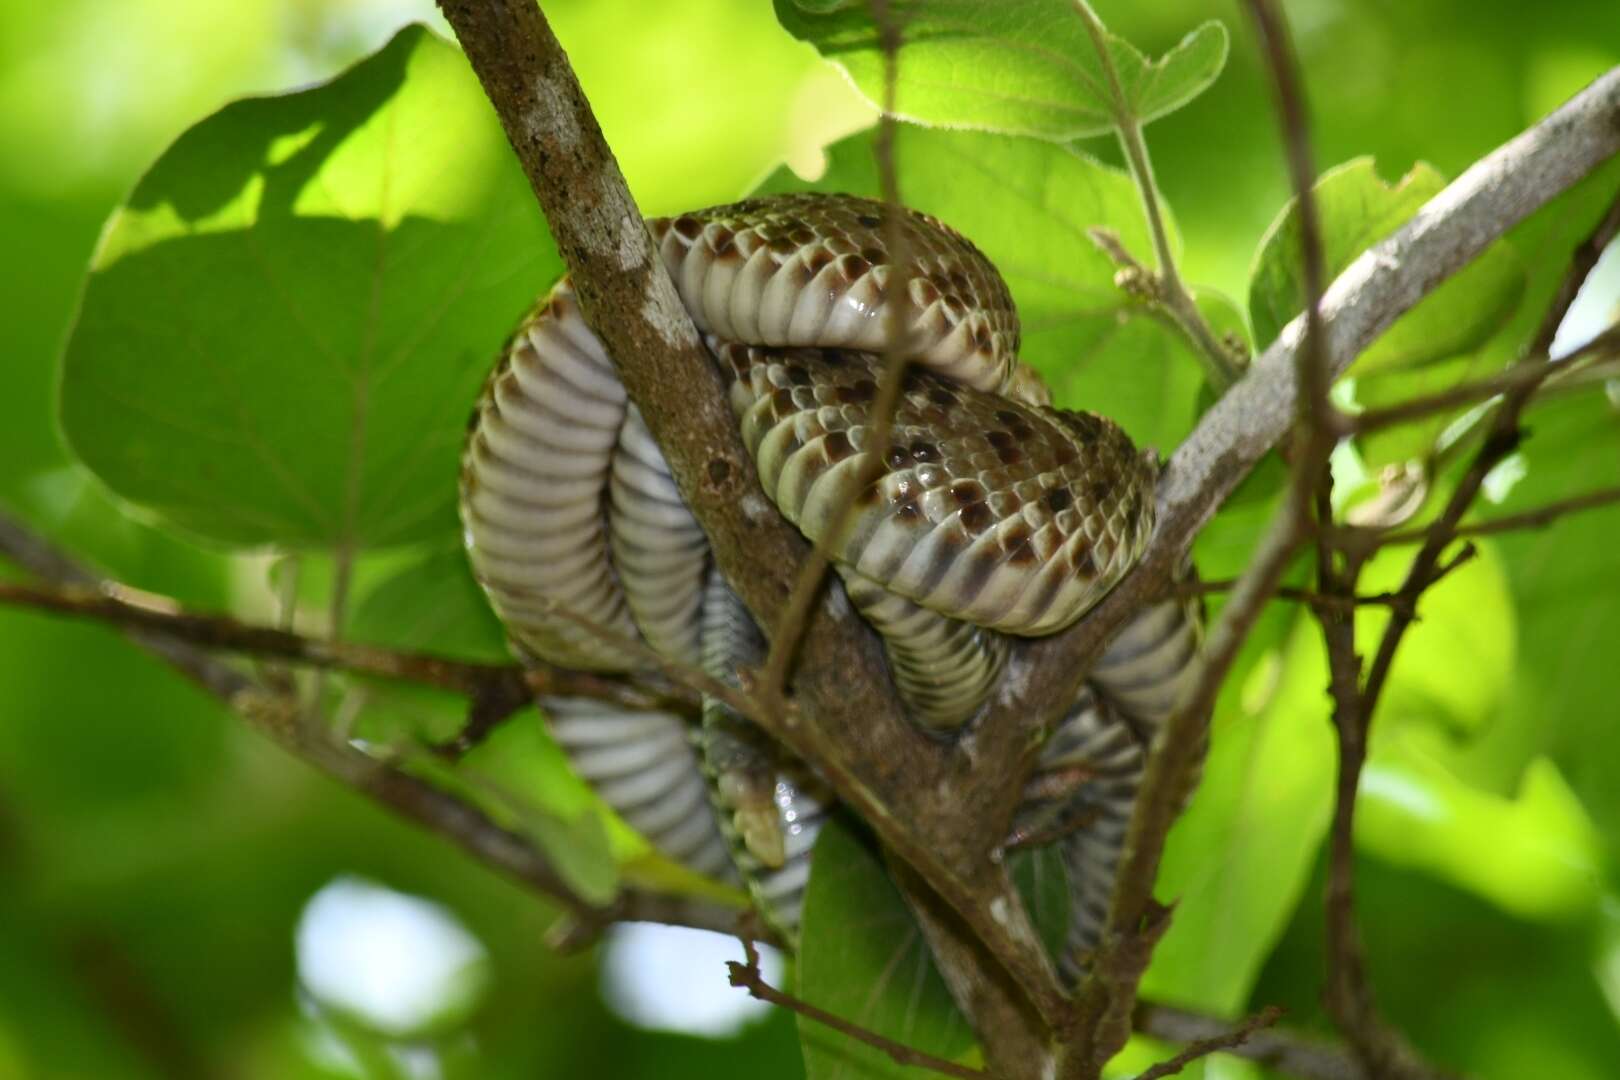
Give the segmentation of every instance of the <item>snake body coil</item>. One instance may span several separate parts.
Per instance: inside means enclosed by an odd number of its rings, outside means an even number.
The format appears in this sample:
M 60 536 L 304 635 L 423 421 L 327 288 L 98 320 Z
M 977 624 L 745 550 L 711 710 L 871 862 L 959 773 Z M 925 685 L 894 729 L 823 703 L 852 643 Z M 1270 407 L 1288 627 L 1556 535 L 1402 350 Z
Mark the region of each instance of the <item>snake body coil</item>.
M 827 539 L 852 601 L 883 635 L 898 687 L 918 723 L 948 732 L 979 710 L 1006 653 L 1006 635 L 1048 634 L 1076 620 L 1131 567 L 1151 533 L 1155 468 L 1108 419 L 1049 407 L 1039 379 L 1017 361 L 1018 319 L 1000 275 L 968 241 L 932 219 L 908 211 L 900 217 L 909 261 L 907 320 L 912 357 L 881 463 L 871 414 L 883 373 L 891 268 L 879 203 L 838 195 L 765 198 L 649 223 L 657 247 L 730 386 L 731 402 L 769 498 L 812 540 Z M 555 663 L 605 671 L 641 667 L 637 645 L 727 678 L 759 648 L 758 633 L 712 568 L 706 541 L 564 280 L 519 330 L 485 388 L 465 453 L 461 504 L 472 566 L 519 647 Z M 724 711 L 706 707 L 702 740 L 721 814 L 695 809 L 701 768 L 680 718 L 578 703 L 544 702 L 575 768 L 662 851 L 709 875 L 729 876 L 715 855 L 730 847 L 766 916 L 791 940 L 821 802 L 814 780 L 784 764 Z M 1068 969 L 1075 970 L 1101 922 L 1144 750 L 1198 656 L 1198 622 L 1190 608 L 1173 602 L 1143 613 L 1110 647 L 1044 753 L 1035 782 L 1059 774 L 1086 778 L 1058 795 L 1032 791 L 1017 828 L 1030 835 L 1056 824 L 1077 898 Z M 769 816 L 791 842 L 763 863 L 744 832 Z M 854 507 L 847 529 L 832 537 L 844 507 Z

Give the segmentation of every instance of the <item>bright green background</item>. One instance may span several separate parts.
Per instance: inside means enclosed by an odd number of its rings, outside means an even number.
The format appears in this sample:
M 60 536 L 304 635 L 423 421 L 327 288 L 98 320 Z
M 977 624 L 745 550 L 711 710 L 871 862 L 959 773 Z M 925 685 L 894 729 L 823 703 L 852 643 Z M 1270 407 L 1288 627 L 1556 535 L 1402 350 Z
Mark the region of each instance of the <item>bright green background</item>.
M 347 627 L 356 637 L 489 659 L 501 640 L 457 561 L 451 508 L 457 433 L 485 362 L 525 302 L 556 273 L 556 255 L 467 73 L 449 46 L 413 35 L 327 91 L 216 110 L 234 97 L 309 85 L 368 54 L 431 5 L 374 0 L 68 0 L 0 9 L 0 493 L 5 507 L 133 584 L 262 620 L 293 567 L 269 546 L 301 552 L 295 590 L 312 631 L 329 606 L 334 550 L 357 558 Z M 478 1050 L 453 1060 L 454 1075 L 796 1076 L 803 1068 L 792 1021 L 778 1015 L 733 1042 L 637 1032 L 603 1008 L 592 961 L 545 950 L 548 906 L 286 759 L 107 632 L 0 610 L 0 1077 L 319 1076 L 296 1000 L 291 931 L 303 902 L 345 871 L 445 902 L 489 948 L 491 984 L 466 1026 Z M 1358 833 L 1369 955 L 1382 1002 L 1424 1050 L 1484 1077 L 1609 1077 L 1620 1054 L 1620 898 L 1613 867 L 1620 827 L 1620 571 L 1611 510 L 1495 541 L 1428 599 L 1386 695 Z M 1158 996 L 1230 1014 L 1273 1001 L 1318 1027 L 1320 859 L 1333 767 L 1319 635 L 1281 605 L 1264 619 L 1223 697 L 1204 788 L 1172 840 L 1163 892 L 1182 901 L 1146 987 Z M 1620 59 L 1620 11 L 1608 0 L 1568 0 L 1533 15 L 1508 2 L 1352 5 L 1289 4 L 1309 85 L 1319 166 L 1346 164 L 1323 197 L 1335 261 L 1399 222 L 1426 193 Z M 727 199 L 819 168 L 818 146 L 866 124 L 871 112 L 761 0 L 579 0 L 546 5 L 644 210 L 656 214 Z M 1178 338 L 1131 311 L 1081 229 L 1108 223 L 1144 258 L 1149 250 L 1133 192 L 1106 137 L 1066 147 L 1003 135 L 906 128 L 898 145 L 903 195 L 975 237 L 1007 273 L 1026 320 L 1026 353 L 1068 403 L 1106 411 L 1166 451 L 1197 417 L 1199 374 Z M 1190 279 L 1218 325 L 1268 338 L 1298 299 L 1277 220 L 1288 190 L 1249 26 L 1235 5 L 1175 2 L 1098 5 L 1111 29 L 1154 58 L 1211 18 L 1227 23 L 1229 63 L 1208 89 L 1146 129 Z M 1526 225 L 1460 286 L 1408 319 L 1357 372 L 1360 401 L 1385 401 L 1498 365 L 1532 328 L 1571 247 L 1617 183 L 1615 169 Z M 915 956 L 893 893 L 841 835 L 840 877 L 818 882 L 808 923 L 804 991 L 857 1013 L 843 989 L 896 969 L 907 978 L 863 1015 L 956 1054 L 959 1032 Z M 452 782 L 553 852 L 583 890 L 672 875 L 568 777 L 533 721 L 510 723 Z M 1084 86 L 1065 67 L 986 66 L 973 37 L 914 61 L 926 92 L 901 107 L 931 121 L 1060 135 L 1090 129 L 1086 101 L 1057 112 L 1017 102 Z M 1600 394 L 1541 407 L 1501 514 L 1620 479 L 1620 421 Z M 457 717 L 443 696 L 370 687 L 355 732 L 376 741 L 445 734 Z M 1200 566 L 1213 578 L 1240 570 L 1268 508 L 1263 475 L 1200 542 Z M 777 0 L 787 26 L 845 61 L 859 86 L 875 71 L 857 32 Z M 820 186 L 872 191 L 868 137 L 833 146 Z M 1155 113 L 1203 84 L 1212 31 L 1143 99 Z M 1434 437 L 1431 429 L 1362 445 L 1366 467 L 1406 458 Z M 816 1077 L 884 1075 L 818 1050 L 807 1058 Z M 1369 568 L 1370 590 L 1395 584 L 1404 564 L 1396 555 Z M 866 912 L 873 933 L 832 934 L 845 912 Z M 1011 35 L 1046 44 L 1048 11 Z M 83 318 L 60 362 L 88 266 Z M 1002 4 L 936 5 L 992 16 Z M 1255 1075 L 1223 1059 L 1207 1075 Z

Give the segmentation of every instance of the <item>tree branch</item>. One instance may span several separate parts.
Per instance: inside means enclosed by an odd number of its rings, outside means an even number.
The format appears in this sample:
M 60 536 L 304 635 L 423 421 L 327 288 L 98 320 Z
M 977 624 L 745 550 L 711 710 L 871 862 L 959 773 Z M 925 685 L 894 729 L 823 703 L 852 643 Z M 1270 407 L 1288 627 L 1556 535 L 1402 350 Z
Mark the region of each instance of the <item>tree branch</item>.
M 439 0 L 488 96 L 537 196 L 569 269 L 585 316 L 615 361 L 621 380 L 665 455 L 682 496 L 708 537 L 717 564 L 760 626 L 774 629 L 810 547 L 763 496 L 713 366 L 675 292 L 562 49 L 533 0 Z M 959 749 L 928 739 L 908 724 L 890 683 L 878 642 L 838 589 L 832 589 L 809 614 L 792 689 L 802 710 L 792 715 L 748 714 L 818 770 L 838 794 L 965 919 L 1052 1025 L 1060 1022 L 1067 1007 L 1051 964 L 1021 908 L 998 915 L 1006 901 L 988 875 L 994 821 L 962 830 L 960 807 L 969 801 L 953 783 L 972 771 Z M 1000 769 L 981 781 L 996 790 L 986 804 L 1010 814 L 1017 779 Z
M 1343 1047 L 1285 1030 L 1270 1029 L 1253 1032 L 1242 1045 L 1226 1048 L 1228 1052 L 1250 1059 L 1281 1073 L 1307 1080 L 1371 1080 Z M 1229 1022 L 1165 1005 L 1142 1003 L 1135 1009 L 1134 1026 L 1140 1032 L 1165 1041 L 1190 1044 L 1217 1038 L 1231 1029 Z
M 1508 231 L 1620 151 L 1620 67 L 1600 77 L 1547 117 L 1475 164 L 1426 204 L 1404 227 L 1357 258 L 1325 291 L 1320 307 L 1330 377 L 1337 378 L 1393 322 Z M 1158 485 L 1156 530 L 1148 549 L 1133 571 L 1081 621 L 1065 632 L 1029 644 L 1030 665 L 1047 678 L 1077 681 L 1134 611 L 1170 592 L 1173 575 L 1198 531 L 1292 424 L 1300 391 L 1294 363 L 1304 338 L 1304 316 L 1294 319 L 1234 387 L 1211 408 L 1170 459 Z
M 729 980 L 732 986 L 746 989 L 752 997 L 802 1015 L 847 1037 L 883 1052 L 899 1065 L 916 1067 L 959 1080 L 997 1080 L 991 1073 L 962 1065 L 897 1042 L 775 988 L 766 982 L 760 969 L 758 950 L 751 941 L 743 939 L 746 963 L 728 962 Z
M 463 661 L 437 655 L 353 642 L 314 639 L 289 631 L 243 623 L 227 615 L 186 612 L 165 598 L 143 596 L 139 603 L 121 597 L 132 591 L 105 583 L 101 588 L 115 590 L 110 594 L 84 585 L 49 587 L 0 583 L 0 604 L 38 609 L 104 622 L 127 629 L 148 631 L 213 652 L 228 652 L 289 661 L 311 667 L 428 686 L 478 698 L 499 699 L 527 705 L 539 694 L 592 698 L 636 709 L 696 709 L 697 695 L 681 686 L 651 685 L 539 663 L 528 668 Z
M 1256 1032 L 1273 1025 L 1281 1018 L 1283 1011 L 1275 1006 L 1268 1006 L 1259 1013 L 1226 1032 L 1206 1037 L 1192 1042 L 1181 1052 L 1169 1059 L 1153 1066 L 1137 1076 L 1135 1080 L 1157 1080 L 1178 1074 L 1188 1065 L 1213 1053 L 1240 1049 Z
M 562 905 L 579 921 L 595 927 L 622 920 L 649 920 L 735 933 L 741 911 L 695 898 L 627 889 L 608 907 L 597 907 L 580 898 L 527 838 L 497 825 L 483 812 L 402 769 L 392 761 L 371 757 L 347 743 L 335 742 L 299 719 L 303 708 L 295 699 L 264 685 L 192 641 L 166 633 L 161 622 L 125 622 L 118 625 L 139 646 L 166 662 L 286 751 L 392 811 L 448 839 L 474 857 Z M 103 580 L 17 520 L 0 513 L 0 553 L 46 582 L 105 597 L 134 591 Z

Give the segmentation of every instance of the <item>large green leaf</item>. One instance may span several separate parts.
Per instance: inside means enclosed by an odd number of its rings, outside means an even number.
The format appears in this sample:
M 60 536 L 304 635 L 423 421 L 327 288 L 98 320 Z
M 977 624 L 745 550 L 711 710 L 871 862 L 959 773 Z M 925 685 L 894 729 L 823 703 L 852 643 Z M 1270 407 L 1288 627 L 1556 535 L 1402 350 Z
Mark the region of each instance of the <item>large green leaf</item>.
M 110 224 L 98 251 L 65 361 L 62 408 L 65 429 L 76 451 L 115 491 L 190 529 L 227 542 L 351 548 L 391 544 L 450 533 L 462 425 L 495 343 L 560 265 L 482 92 L 457 51 L 421 28 L 410 28 L 373 56 L 331 83 L 301 93 L 233 103 L 189 131 L 151 169 Z
M 1157 892 L 1176 901 L 1175 914 L 1143 983 L 1143 992 L 1223 1013 L 1240 1011 L 1263 961 L 1283 931 L 1302 894 L 1331 815 L 1334 745 L 1327 719 L 1326 664 L 1318 628 L 1307 618 L 1294 618 L 1284 646 L 1268 649 L 1235 695 L 1222 702 L 1199 791 L 1171 835 Z
M 1114 228 L 1127 248 L 1142 253 L 1152 251 L 1134 185 L 1125 174 L 1066 147 L 1021 137 L 898 126 L 894 153 L 903 202 L 940 218 L 972 240 L 995 263 L 1012 290 L 1023 324 L 1021 356 L 1048 377 L 1060 404 L 1100 412 L 1118 421 L 1141 444 L 1171 449 L 1193 425 L 1202 377 L 1199 363 L 1179 334 L 1114 286 L 1115 267 L 1085 234 L 1090 226 Z M 764 182 L 763 192 L 812 189 L 878 196 L 880 188 L 868 132 L 830 146 L 826 173 L 810 184 L 781 169 Z M 1204 301 L 1223 328 L 1235 326 L 1237 315 L 1221 298 Z
M 815 846 L 802 923 L 802 945 L 797 969 L 800 997 L 862 1027 L 904 1044 L 951 1060 L 972 1045 L 971 1032 L 951 1000 L 911 914 L 874 853 L 842 823 L 833 821 L 823 828 Z M 923 1069 L 898 1065 L 887 1055 L 800 1016 L 800 1031 L 808 1080 L 867 1080 L 872 1077 L 917 1080 L 936 1075 Z
M 1620 739 L 1615 738 L 1615 658 L 1620 655 L 1620 558 L 1615 557 L 1620 511 L 1611 506 L 1561 518 L 1545 528 L 1502 534 L 1496 541 L 1503 554 L 1520 625 L 1520 658 L 1505 719 L 1524 743 L 1549 753 L 1592 813 L 1613 857 L 1620 855 L 1620 799 Z M 1586 396 L 1538 406 L 1528 417 L 1530 432 L 1522 448 L 1526 474 L 1498 507 L 1481 510 L 1482 518 L 1523 511 L 1620 482 L 1620 409 L 1596 390 Z
M 1065 139 L 1106 133 L 1114 128 L 1114 94 L 1089 31 L 1072 0 L 893 0 L 890 16 L 901 32 L 895 112 L 924 123 Z M 1153 60 L 1118 35 L 1105 34 L 1128 112 L 1144 123 L 1177 109 L 1206 89 L 1221 72 L 1229 47 L 1223 25 L 1206 21 L 1163 56 Z M 778 17 L 786 29 L 844 67 L 864 94 L 874 102 L 884 101 L 885 58 L 878 26 L 864 0 L 774 0 Z
M 1523 290 L 1524 270 L 1512 247 L 1500 241 L 1400 319 L 1360 356 L 1354 370 L 1359 374 L 1423 365 L 1464 353 L 1485 341 L 1512 312 Z M 1330 281 L 1365 250 L 1394 232 L 1446 185 L 1443 177 L 1429 165 L 1419 163 L 1394 186 L 1379 178 L 1372 158 L 1358 158 L 1324 172 L 1313 188 L 1322 234 L 1326 278 Z M 1257 345 L 1264 349 L 1304 306 L 1299 220 L 1292 201 L 1271 225 L 1258 251 L 1251 276 L 1249 305 Z

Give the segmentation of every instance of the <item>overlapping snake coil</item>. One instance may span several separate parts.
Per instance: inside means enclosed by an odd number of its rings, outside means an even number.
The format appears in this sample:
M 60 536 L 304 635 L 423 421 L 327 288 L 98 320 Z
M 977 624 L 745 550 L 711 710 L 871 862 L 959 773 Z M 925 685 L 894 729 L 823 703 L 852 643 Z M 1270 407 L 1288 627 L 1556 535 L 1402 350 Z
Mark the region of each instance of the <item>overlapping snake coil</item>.
M 893 675 L 914 721 L 947 737 L 978 712 L 1000 669 L 1009 635 L 1045 635 L 1072 623 L 1114 585 L 1140 554 L 1151 532 L 1155 467 L 1110 420 L 1051 407 L 1039 377 L 1017 361 L 1018 318 L 1002 278 L 970 242 L 924 214 L 901 215 L 910 271 L 908 315 L 912 357 L 884 461 L 873 461 L 872 406 L 882 377 L 891 273 L 881 205 L 849 196 L 791 195 L 749 201 L 649 223 L 665 263 L 729 384 L 731 402 L 768 498 L 813 541 L 832 531 L 845 504 L 855 511 L 831 550 L 850 599 L 883 636 Z M 639 661 L 614 641 L 634 641 L 724 679 L 759 658 L 764 641 L 719 574 L 655 444 L 563 280 L 518 330 L 485 387 L 465 452 L 461 505 L 472 566 L 519 649 L 558 664 L 607 671 L 632 670 Z M 554 733 L 577 769 L 625 819 L 664 853 L 703 873 L 748 884 L 764 916 L 790 942 L 795 936 L 814 834 L 828 808 L 814 777 L 713 701 L 705 707 L 700 736 L 681 715 L 631 712 L 597 702 L 545 700 Z M 1045 748 L 1014 833 L 1061 844 L 1074 900 L 1064 969 L 1073 977 L 1096 942 L 1147 745 L 1197 664 L 1201 628 L 1193 607 L 1171 601 L 1140 614 L 1110 646 Z

